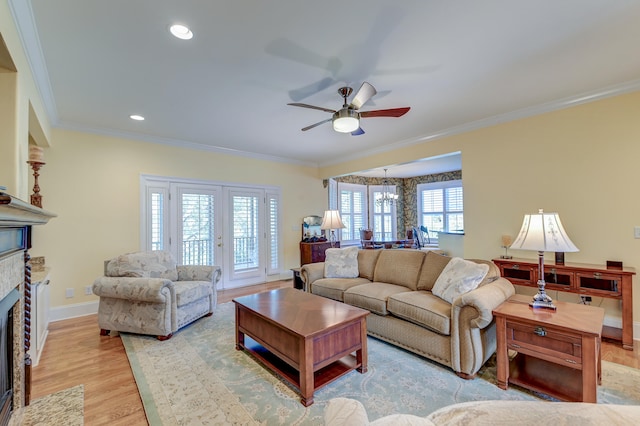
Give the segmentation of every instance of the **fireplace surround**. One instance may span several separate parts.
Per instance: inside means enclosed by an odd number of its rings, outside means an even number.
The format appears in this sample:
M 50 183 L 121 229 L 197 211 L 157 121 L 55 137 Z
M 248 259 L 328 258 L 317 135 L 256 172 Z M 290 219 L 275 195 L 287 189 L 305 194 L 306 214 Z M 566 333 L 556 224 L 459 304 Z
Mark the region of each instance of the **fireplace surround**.
M 3 394 L 9 393 L 8 404 L 4 407 L 5 417 L 0 419 L 0 425 L 8 423 L 11 413 L 17 409 L 30 403 L 31 362 L 28 352 L 30 345 L 31 323 L 31 275 L 29 250 L 32 246 L 31 235 L 32 226 L 46 224 L 55 214 L 33 206 L 6 193 L 0 191 L 0 305 L 8 305 L 6 311 L 7 318 L 0 321 L 5 321 L 10 330 L 5 329 L 2 339 L 7 334 L 11 335 L 1 344 L 5 344 L 6 366 L 12 369 L 5 382 L 7 389 L 3 389 Z

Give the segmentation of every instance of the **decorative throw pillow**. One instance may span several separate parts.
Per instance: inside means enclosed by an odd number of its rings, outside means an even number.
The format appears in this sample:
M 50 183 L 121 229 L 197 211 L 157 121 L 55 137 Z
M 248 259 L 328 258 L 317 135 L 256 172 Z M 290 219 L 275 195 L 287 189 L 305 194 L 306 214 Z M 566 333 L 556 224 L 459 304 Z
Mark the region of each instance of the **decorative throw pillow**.
M 445 267 L 436 281 L 432 290 L 433 294 L 452 304 L 457 297 L 474 289 L 481 283 L 487 274 L 489 267 L 487 264 L 480 264 L 457 257 L 453 257 Z
M 358 255 L 359 249 L 356 245 L 352 247 L 342 248 L 330 248 L 325 251 L 324 278 L 355 278 L 359 276 L 358 263 Z

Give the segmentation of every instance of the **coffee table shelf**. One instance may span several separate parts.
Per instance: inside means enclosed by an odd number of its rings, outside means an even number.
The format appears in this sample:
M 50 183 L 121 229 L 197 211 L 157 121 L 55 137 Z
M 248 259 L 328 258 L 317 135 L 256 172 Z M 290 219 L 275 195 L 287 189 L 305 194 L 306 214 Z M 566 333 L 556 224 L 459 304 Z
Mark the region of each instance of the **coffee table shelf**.
M 300 376 L 299 371 L 282 360 L 251 338 L 245 337 L 245 343 L 244 348 L 253 356 L 270 370 L 276 373 L 296 388 L 300 389 Z M 326 385 L 339 378 L 345 374 L 360 367 L 355 356 L 348 355 L 314 372 L 314 391 Z

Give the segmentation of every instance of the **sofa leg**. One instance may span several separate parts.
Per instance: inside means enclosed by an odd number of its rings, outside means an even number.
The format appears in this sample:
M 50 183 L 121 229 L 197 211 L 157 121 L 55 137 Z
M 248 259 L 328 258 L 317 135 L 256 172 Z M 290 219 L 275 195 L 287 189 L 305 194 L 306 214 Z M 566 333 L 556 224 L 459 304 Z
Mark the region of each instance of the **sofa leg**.
M 171 338 L 173 334 L 171 333 L 165 336 L 157 336 L 157 339 L 160 341 L 165 341 Z
M 210 312 L 205 315 L 203 316 L 205 317 L 209 317 L 213 315 L 213 312 Z
M 466 380 L 473 380 L 476 376 L 475 374 L 471 375 L 466 373 L 458 372 L 456 372 L 457 375 L 462 378 Z
M 101 336 L 105 336 L 109 335 L 110 331 L 111 330 L 101 329 L 100 330 L 100 334 Z

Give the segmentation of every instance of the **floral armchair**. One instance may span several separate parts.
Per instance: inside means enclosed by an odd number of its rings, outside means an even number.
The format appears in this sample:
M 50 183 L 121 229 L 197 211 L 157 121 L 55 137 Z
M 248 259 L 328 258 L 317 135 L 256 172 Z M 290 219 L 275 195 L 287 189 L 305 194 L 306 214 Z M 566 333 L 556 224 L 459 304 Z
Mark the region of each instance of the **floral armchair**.
M 155 335 L 161 340 L 167 340 L 177 330 L 204 316 L 213 315 L 217 302 L 216 286 L 221 277 L 221 268 L 217 266 L 178 266 L 170 253 L 165 251 L 148 251 L 125 254 L 105 262 L 105 276 L 97 278 L 93 284 L 93 293 L 100 297 L 98 313 L 98 322 L 102 335 L 108 335 L 110 331 L 118 331 L 142 334 Z

